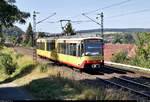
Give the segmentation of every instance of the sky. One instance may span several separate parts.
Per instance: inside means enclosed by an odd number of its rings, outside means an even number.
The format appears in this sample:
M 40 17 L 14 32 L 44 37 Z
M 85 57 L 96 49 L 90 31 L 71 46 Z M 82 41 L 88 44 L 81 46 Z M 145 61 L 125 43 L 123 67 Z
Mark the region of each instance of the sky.
M 104 28 L 150 28 L 150 0 L 16 0 L 16 1 L 15 5 L 22 11 L 29 12 L 31 16 L 27 19 L 27 24 L 23 25 L 16 23 L 15 25 L 19 27 L 24 31 L 26 31 L 30 21 L 33 26 L 33 11 L 39 12 L 36 17 L 37 21 L 37 22 L 42 20 L 46 18 L 56 12 L 56 15 L 36 25 L 36 31 L 41 32 L 57 33 L 61 33 L 62 31 L 60 23 L 56 21 L 58 21 L 62 19 L 69 19 L 73 21 L 82 21 L 89 20 L 88 18 L 82 15 L 82 13 L 84 13 L 96 10 L 98 10 L 87 15 L 95 21 L 100 23 L 100 19 L 96 19 L 98 13 L 104 12 Z M 100 28 L 100 25 L 97 24 L 93 22 L 84 22 L 80 23 L 72 23 L 72 26 L 75 31 L 81 30 L 96 29 Z M 109 5 L 117 4 L 124 1 L 128 1 L 127 2 L 120 5 L 110 7 L 110 8 L 101 9 L 101 8 L 111 6 Z M 147 10 L 146 12 L 142 12 L 134 13 L 138 11 L 143 11 L 141 10 Z M 117 16 L 119 15 L 125 15 L 123 16 Z M 52 22 L 57 22 L 55 23 L 50 23 Z M 65 24 L 66 23 L 62 24 L 65 25 Z

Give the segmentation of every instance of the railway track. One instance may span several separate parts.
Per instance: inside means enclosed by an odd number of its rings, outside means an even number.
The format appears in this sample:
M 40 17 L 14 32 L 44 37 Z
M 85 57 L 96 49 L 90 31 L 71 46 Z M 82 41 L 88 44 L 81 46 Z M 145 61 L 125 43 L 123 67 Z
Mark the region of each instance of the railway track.
M 113 76 L 112 78 L 109 78 L 109 75 L 104 75 L 106 74 L 102 72 L 98 72 L 102 75 L 94 75 L 92 76 L 96 78 L 95 79 L 102 82 L 107 83 L 107 85 L 109 84 L 118 88 L 120 88 L 126 91 L 128 91 L 132 93 L 134 93 L 134 95 L 140 95 L 140 98 L 144 98 L 145 99 L 150 100 L 150 86 L 145 85 L 131 80 L 124 78 L 122 78 L 118 76 L 117 77 Z M 84 73 L 82 74 L 84 75 L 88 75 L 90 74 Z

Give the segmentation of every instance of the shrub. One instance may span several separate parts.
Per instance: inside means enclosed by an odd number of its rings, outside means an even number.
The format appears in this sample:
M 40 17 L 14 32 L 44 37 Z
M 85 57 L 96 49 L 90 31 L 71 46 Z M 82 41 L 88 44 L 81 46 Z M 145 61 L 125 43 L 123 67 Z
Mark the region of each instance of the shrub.
M 48 65 L 46 64 L 40 64 L 39 67 L 41 73 L 43 73 L 47 71 L 48 69 Z
M 15 63 L 14 64 L 13 59 L 10 54 L 6 54 L 2 53 L 0 55 L 0 67 L 4 69 L 5 71 L 4 70 L 5 74 L 10 75 L 14 72 L 15 72 L 17 65 L 17 63 Z
M 126 52 L 122 52 L 124 51 L 114 54 L 114 57 L 110 60 L 113 62 L 121 63 L 125 63 L 127 61 L 126 56 Z
M 17 59 L 24 56 L 25 55 L 21 53 L 17 53 L 16 55 L 16 59 Z

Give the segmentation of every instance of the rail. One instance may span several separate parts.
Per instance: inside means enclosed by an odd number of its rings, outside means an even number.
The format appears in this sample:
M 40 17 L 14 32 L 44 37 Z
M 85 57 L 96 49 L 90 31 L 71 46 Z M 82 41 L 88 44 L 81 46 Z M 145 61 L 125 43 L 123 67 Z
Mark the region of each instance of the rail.
M 127 67 L 128 67 L 136 69 L 141 69 L 146 71 L 150 71 L 150 69 L 146 68 L 145 68 L 134 66 L 123 64 L 111 62 L 104 61 L 106 62 L 103 63 L 116 65 Z

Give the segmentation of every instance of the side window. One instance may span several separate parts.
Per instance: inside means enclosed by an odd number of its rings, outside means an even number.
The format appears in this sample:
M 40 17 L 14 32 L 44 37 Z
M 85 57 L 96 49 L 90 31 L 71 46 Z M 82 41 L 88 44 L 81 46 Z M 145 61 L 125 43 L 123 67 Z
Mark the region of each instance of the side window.
M 77 56 L 80 57 L 81 57 L 81 44 L 77 44 Z
M 47 42 L 47 51 L 50 51 L 50 42 Z
M 60 43 L 58 43 L 58 53 L 60 53 Z
M 63 53 L 63 47 L 62 43 L 59 43 L 58 46 L 58 51 L 59 53 Z
M 73 44 L 73 56 L 76 56 L 76 50 L 77 52 L 76 45 L 78 44 Z
M 63 53 L 64 49 L 63 48 L 63 43 L 60 43 L 60 53 L 64 54 Z
M 50 50 L 54 50 L 55 48 L 55 40 L 53 40 L 51 46 L 52 44 L 52 49 Z
M 76 56 L 76 44 L 74 43 L 70 43 L 70 55 L 75 56 Z
M 70 51 L 70 44 L 68 43 L 66 43 L 66 54 L 69 55 L 71 54 L 69 53 Z
M 42 50 L 45 50 L 45 44 L 46 43 L 42 42 Z
M 55 41 L 53 40 L 54 41 L 47 42 L 47 51 L 51 51 L 55 49 Z
M 40 42 L 40 50 L 42 50 L 42 42 Z
M 66 54 L 66 43 L 63 43 L 63 54 Z
M 73 45 L 74 44 L 70 43 L 70 50 L 69 54 L 72 55 L 73 55 Z

